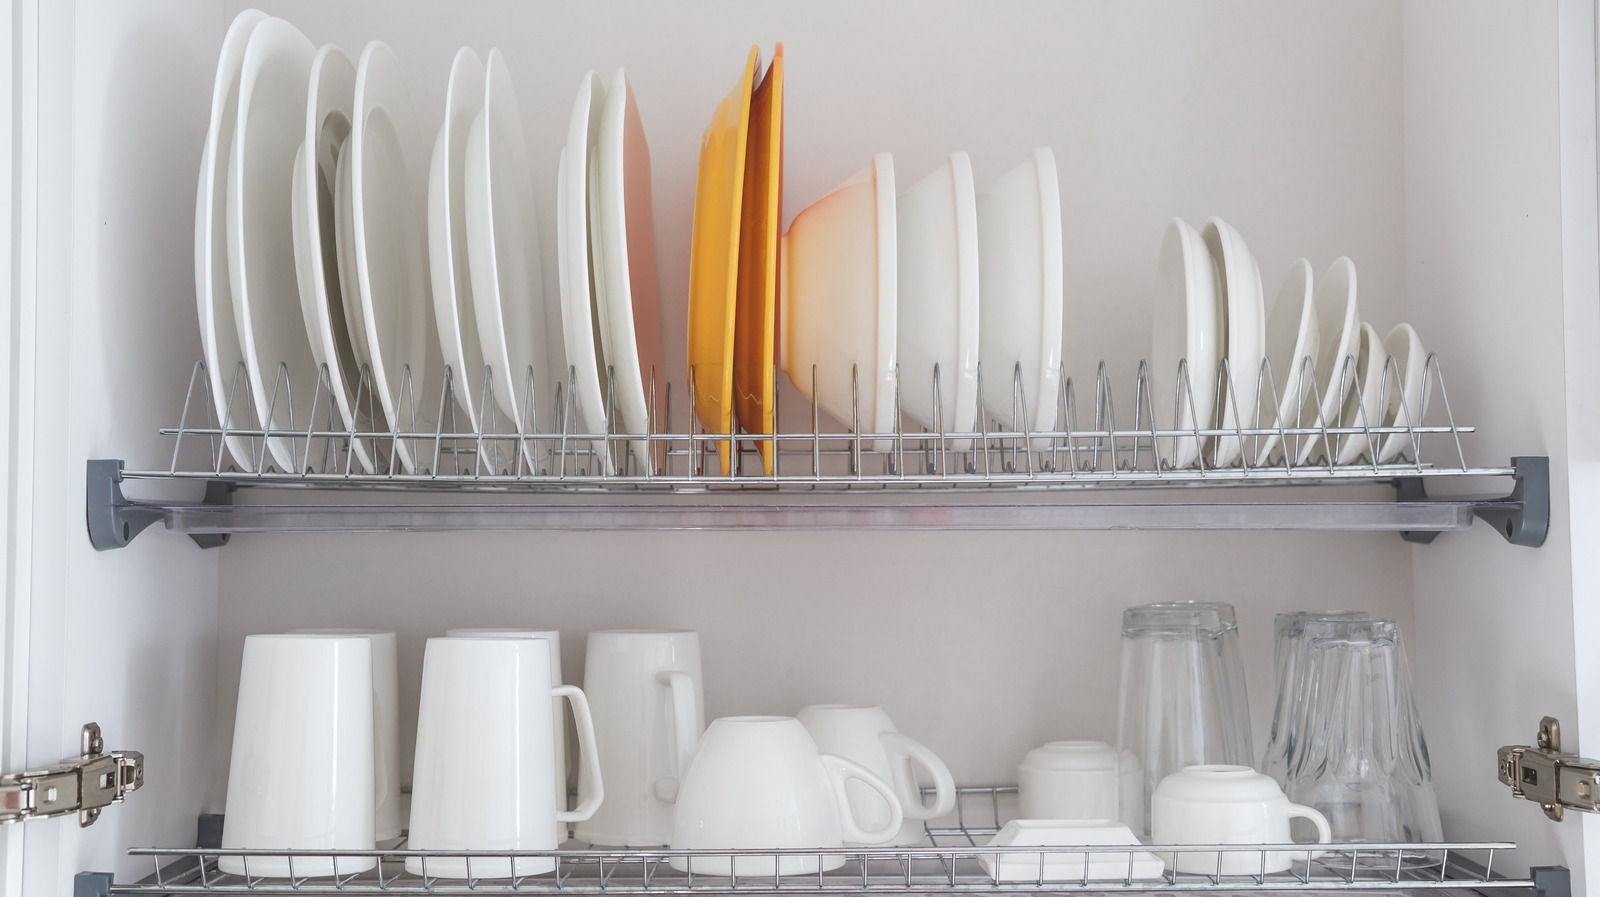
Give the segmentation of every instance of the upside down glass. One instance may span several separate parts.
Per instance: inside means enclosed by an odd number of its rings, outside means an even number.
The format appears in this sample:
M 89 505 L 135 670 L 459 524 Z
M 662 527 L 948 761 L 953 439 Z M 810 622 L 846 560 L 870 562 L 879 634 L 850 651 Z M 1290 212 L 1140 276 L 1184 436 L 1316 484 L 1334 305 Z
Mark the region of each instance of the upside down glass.
M 1261 772 L 1272 778 L 1282 787 L 1286 787 L 1288 759 L 1293 750 L 1291 721 L 1297 717 L 1305 692 L 1300 686 L 1304 673 L 1305 624 L 1313 620 L 1346 620 L 1371 619 L 1368 614 L 1350 611 L 1300 611 L 1276 615 L 1275 622 L 1274 663 L 1277 692 L 1268 740 L 1260 768 Z
M 1124 610 L 1117 744 L 1121 760 L 1142 771 L 1142 780 L 1120 807 L 1123 822 L 1139 834 L 1148 835 L 1148 809 L 1151 794 L 1164 776 L 1195 764 L 1250 765 L 1253 751 L 1244 678 L 1237 643 L 1237 624 L 1232 606 L 1226 603 L 1178 602 L 1139 606 Z

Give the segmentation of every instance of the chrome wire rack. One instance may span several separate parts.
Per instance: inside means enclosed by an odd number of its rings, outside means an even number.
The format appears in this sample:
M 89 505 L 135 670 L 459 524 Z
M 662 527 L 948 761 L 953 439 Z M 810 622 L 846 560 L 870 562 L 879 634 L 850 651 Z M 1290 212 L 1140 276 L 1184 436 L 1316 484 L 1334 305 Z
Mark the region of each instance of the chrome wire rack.
M 1423 540 L 1487 517 L 1514 542 L 1539 545 L 1544 533 L 1539 457 L 1499 467 L 1472 467 L 1465 443 L 1476 430 L 1455 420 L 1438 357 L 1427 357 L 1419 395 L 1406 395 L 1400 365 L 1389 355 L 1379 383 L 1357 377 L 1355 357 L 1347 357 L 1336 379 L 1339 401 L 1324 400 L 1310 358 L 1303 359 L 1293 422 L 1279 421 L 1282 392 L 1269 360 L 1250 376 L 1237 378 L 1224 361 L 1215 375 L 1215 410 L 1193 400 L 1195 379 L 1181 362 L 1173 384 L 1157 383 L 1143 361 L 1119 393 L 1104 362 L 1085 390 L 1059 369 L 1051 414 L 1039 414 L 1017 368 L 1001 403 L 985 402 L 980 368 L 970 431 L 948 428 L 939 367 L 925 379 L 894 374 L 889 432 L 863 431 L 863 375 L 852 369 L 848 413 L 833 403 L 841 424 L 810 400 L 800 427 L 774 407 L 775 432 L 753 432 L 729 411 L 727 433 L 704 429 L 692 369 L 685 404 L 650 371 L 642 430 L 621 428 L 616 382 L 608 376 L 602 416 L 584 414 L 571 369 L 565 382 L 546 389 L 528 368 L 516 403 L 497 401 L 492 370 L 469 403 L 448 367 L 426 403 L 407 368 L 391 403 L 378 402 L 370 368 L 361 369 L 351 396 L 337 396 L 326 365 L 312 383 L 296 383 L 282 364 L 268 396 L 253 396 L 242 363 L 221 396 L 203 362 L 194 367 L 178 425 L 161 431 L 173 444 L 166 468 L 126 470 L 120 462 L 90 461 L 90 529 L 97 548 L 119 547 L 151 521 L 198 537 L 236 532 L 544 528 L 896 527 L 958 529 L 1271 528 L 1396 530 Z M 1378 483 L 1400 486 L 1399 501 L 1129 502 L 1127 488 Z M 231 490 L 243 486 L 521 494 L 521 501 L 432 506 L 325 498 L 313 504 L 233 503 Z M 205 481 L 213 486 L 202 504 L 128 501 L 119 487 L 126 480 Z M 1428 501 L 1422 484 L 1440 479 L 1515 478 L 1513 494 L 1478 500 Z M 915 424 L 901 400 L 915 388 L 931 396 L 931 421 Z M 1073 491 L 1112 495 L 1106 504 L 1034 495 Z M 606 420 L 604 432 L 590 432 L 581 421 Z
M 401 842 L 392 848 L 338 853 L 150 848 L 129 851 L 152 862 L 154 873 L 134 884 L 111 883 L 105 893 L 115 895 L 246 894 L 341 895 L 531 894 L 542 895 L 671 895 L 732 892 L 842 894 L 870 893 L 921 894 L 1212 891 L 1350 891 L 1402 893 L 1428 891 L 1533 890 L 1534 879 L 1500 877 L 1494 870 L 1515 847 L 1509 842 L 1332 845 L 1320 858 L 1297 860 L 1287 871 L 1237 874 L 1160 872 L 1135 872 L 1136 865 L 1163 855 L 1202 854 L 1218 867 L 1265 869 L 1271 852 L 1304 849 L 1304 845 L 1137 847 L 990 847 L 986 844 L 1015 805 L 1015 787 L 960 787 L 955 816 L 928 824 L 925 846 L 902 848 L 698 852 L 657 849 L 580 848 L 524 853 L 411 851 Z M 251 857 L 299 860 L 303 868 L 319 861 L 329 869 L 372 866 L 366 871 L 290 877 L 222 873 L 217 864 L 225 856 L 247 865 Z M 730 859 L 774 869 L 780 859 L 826 870 L 787 874 L 713 875 L 695 871 L 695 863 Z M 513 862 L 544 858 L 553 872 L 505 877 L 443 877 L 438 870 L 457 857 L 468 866 L 514 871 Z

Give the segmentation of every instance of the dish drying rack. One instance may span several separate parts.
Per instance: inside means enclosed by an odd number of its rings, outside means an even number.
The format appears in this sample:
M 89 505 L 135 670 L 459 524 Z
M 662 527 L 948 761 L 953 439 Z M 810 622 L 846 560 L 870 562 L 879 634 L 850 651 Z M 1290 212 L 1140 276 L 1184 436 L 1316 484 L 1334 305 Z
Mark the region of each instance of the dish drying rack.
M 940 370 L 915 386 L 933 395 L 934 426 L 915 426 L 899 407 L 910 380 L 896 370 L 891 433 L 861 432 L 862 373 L 853 370 L 850 420 L 838 425 L 813 401 L 800 427 L 776 412 L 777 434 L 744 433 L 735 414 L 731 434 L 708 432 L 700 424 L 691 369 L 688 408 L 650 372 L 646 431 L 620 432 L 614 412 L 604 433 L 581 432 L 573 371 L 552 390 L 539 384 L 531 366 L 522 379 L 522 420 L 500 412 L 490 375 L 473 403 L 480 426 L 464 425 L 453 372 L 446 368 L 434 400 L 421 403 L 409 367 L 402 370 L 393 421 L 386 421 L 365 366 L 355 384 L 355 427 L 342 423 L 325 365 L 313 384 L 295 383 L 280 364 L 263 417 L 284 427 L 260 427 L 242 362 L 219 408 L 203 361 L 194 366 L 178 424 L 160 431 L 173 445 L 165 469 L 127 469 L 121 460 L 89 461 L 86 518 L 96 548 L 120 548 L 155 521 L 208 547 L 224 544 L 230 533 L 544 529 L 824 529 L 847 528 L 1096 530 L 1117 529 L 1276 529 L 1397 531 L 1418 543 L 1485 519 L 1513 544 L 1539 546 L 1548 526 L 1548 458 L 1520 456 L 1502 468 L 1469 466 L 1464 441 L 1475 429 L 1455 421 L 1439 359 L 1425 360 L 1422 415 L 1399 424 L 1368 420 L 1352 356 L 1340 371 L 1341 394 L 1355 393 L 1357 413 L 1346 422 L 1324 419 L 1310 359 L 1305 359 L 1300 402 L 1310 419 L 1288 427 L 1275 420 L 1280 391 L 1269 360 L 1244 384 L 1222 363 L 1215 393 L 1247 411 L 1226 427 L 1179 400 L 1170 427 L 1155 417 L 1154 387 L 1169 388 L 1177 399 L 1194 396 L 1190 372 L 1180 363 L 1175 384 L 1155 384 L 1146 362 L 1119 391 L 1103 361 L 1090 389 L 1079 390 L 1061 369 L 1052 429 L 1033 429 L 1020 366 L 1011 373 L 1009 417 L 986 410 L 979 368 L 976 432 L 945 431 Z M 120 486 L 127 481 L 206 483 L 203 501 L 129 500 Z M 1429 499 L 1425 483 L 1510 478 L 1511 490 L 1486 498 Z M 1387 358 L 1377 407 L 1417 402 L 1403 394 L 1399 365 Z M 1302 486 L 1392 486 L 1394 499 L 1315 493 Z M 289 502 L 255 489 L 249 502 L 235 501 L 240 487 L 286 487 L 315 500 Z M 1206 445 L 1195 465 L 1176 469 L 1171 463 L 1180 439 Z M 1296 487 L 1272 500 L 1244 500 L 1238 486 Z M 1231 436 L 1244 450 L 1238 463 L 1217 465 L 1219 445 Z M 269 441 L 289 448 L 293 469 L 278 469 Z M 1400 456 L 1379 464 L 1380 449 L 1391 436 L 1401 442 Z M 1184 498 L 1137 499 L 1148 490 L 1182 488 Z M 1361 448 L 1357 464 L 1334 463 L 1351 443 Z M 249 446 L 249 459 L 231 458 L 228 441 Z M 356 444 L 376 463 L 370 472 L 357 463 Z M 1264 396 L 1254 416 L 1238 395 Z M 614 382 L 606 383 L 607 411 L 617 408 Z M 312 391 L 307 406 L 293 402 L 295 388 Z M 431 500 L 397 499 L 400 491 L 428 494 Z M 402 464 L 402 446 L 417 463 L 412 471 Z M 1309 442 L 1308 464 L 1297 462 Z
M 1556 867 L 1534 869 L 1528 877 L 1503 877 L 1494 867 L 1508 865 L 1516 845 L 1505 842 L 1337 845 L 1320 858 L 1296 861 L 1287 872 L 1234 875 L 1164 872 L 1160 879 L 1133 879 L 1131 869 L 1135 855 L 1173 851 L 1223 854 L 1265 864 L 1266 853 L 1305 845 L 1056 848 L 984 846 L 1015 806 L 1015 786 L 957 788 L 957 807 L 951 817 L 927 823 L 927 846 L 820 850 L 675 851 L 664 849 L 579 848 L 535 853 L 411 851 L 401 843 L 374 851 L 245 851 L 220 849 L 221 817 L 202 817 L 202 839 L 211 844 L 194 848 L 135 848 L 129 855 L 149 860 L 153 872 L 137 882 L 121 883 L 102 873 L 81 873 L 79 895 L 289 894 L 298 895 L 360 895 L 512 894 L 635 897 L 700 893 L 907 894 L 927 895 L 1193 891 L 1238 892 L 1356 891 L 1386 893 L 1487 891 L 1567 897 L 1567 870 Z M 835 870 L 803 874 L 719 876 L 676 871 L 668 863 L 673 856 L 706 857 L 841 856 L 845 863 Z M 370 871 L 325 877 L 270 878 L 223 874 L 217 869 L 219 856 L 326 858 L 375 858 L 377 865 Z M 404 871 L 406 858 L 434 859 L 463 856 L 488 861 L 537 856 L 554 858 L 555 872 L 511 878 L 446 879 Z M 1085 871 L 1075 880 L 1030 880 L 1011 872 L 998 884 L 983 865 L 983 856 L 1023 857 L 1015 862 L 1075 861 Z M 1098 867 L 1119 861 L 1131 870 L 1120 877 L 1091 877 L 1085 855 Z

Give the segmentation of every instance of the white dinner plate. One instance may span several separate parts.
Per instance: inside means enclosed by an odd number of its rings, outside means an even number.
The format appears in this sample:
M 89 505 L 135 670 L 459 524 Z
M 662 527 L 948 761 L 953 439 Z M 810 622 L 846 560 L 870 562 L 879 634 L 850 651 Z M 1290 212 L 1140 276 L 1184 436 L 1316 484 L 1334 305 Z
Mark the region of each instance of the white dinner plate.
M 354 384 L 354 408 L 364 432 L 385 433 L 390 429 L 382 406 L 374 392 L 360 292 L 353 210 L 353 146 L 348 140 L 337 158 L 334 189 L 334 226 L 339 285 L 347 328 L 351 336 L 351 348 L 357 367 L 365 372 Z M 363 440 L 362 453 L 372 459 L 376 473 L 389 473 L 394 450 L 391 440 L 376 437 Z
M 1216 375 L 1224 346 L 1225 313 L 1217 266 L 1199 233 L 1179 217 L 1168 221 L 1158 260 L 1156 298 L 1152 322 L 1152 353 L 1147 371 L 1154 428 L 1164 430 L 1202 430 L 1208 428 L 1216 405 Z M 1158 439 L 1157 452 L 1161 465 L 1179 469 L 1191 466 L 1199 459 L 1202 440 L 1193 435 Z
M 456 405 L 464 413 L 471 432 L 479 429 L 478 407 L 483 401 L 484 361 L 473 304 L 468 257 L 465 196 L 465 160 L 467 139 L 473 122 L 482 109 L 485 73 L 481 60 L 471 48 L 463 47 L 456 53 L 448 79 L 444 118 L 434 144 L 428 182 L 428 236 L 433 308 L 444 363 L 448 366 Z
M 619 68 L 607 93 L 595 156 L 599 166 L 588 174 L 591 187 L 591 232 L 598 247 L 596 269 L 603 352 L 611 368 L 614 405 L 621 433 L 646 434 L 651 426 L 650 396 L 653 379 L 658 403 L 664 402 L 662 349 L 649 149 L 634 93 L 624 71 Z M 648 452 L 645 439 L 632 439 L 631 449 L 639 464 L 645 464 Z M 657 458 L 658 468 L 666 458 Z
M 980 291 L 979 356 L 982 367 L 984 409 L 1005 429 L 1047 431 L 1056 429 L 1061 364 L 1063 280 L 1061 211 L 1057 172 L 1052 150 L 1037 147 L 1025 161 L 993 182 L 977 198 Z M 1041 438 L 1032 442 L 1033 450 L 1048 449 L 1050 441 Z
M 1393 358 L 1393 365 L 1386 368 L 1382 418 L 1384 427 L 1422 426 L 1426 414 L 1429 384 L 1425 375 L 1428 354 L 1411 324 L 1400 323 L 1384 338 L 1385 364 L 1389 365 L 1388 358 Z M 1385 437 L 1380 447 L 1379 463 L 1389 463 L 1403 455 L 1415 461 L 1420 438 L 1408 433 L 1393 433 Z
M 317 374 L 299 298 L 291 209 L 293 170 L 302 139 L 309 77 L 316 48 L 297 28 L 282 19 L 267 18 L 251 32 L 243 59 L 234 145 L 228 173 L 228 260 L 235 320 L 259 427 L 289 433 L 308 428 Z M 298 472 L 304 459 L 320 457 L 303 439 L 275 435 L 267 446 L 279 471 Z
M 210 120 L 202 154 L 196 200 L 195 246 L 197 311 L 209 388 L 218 427 L 252 429 L 254 410 L 246 396 L 249 388 L 246 377 L 239 375 L 243 357 L 234 315 L 229 271 L 226 209 L 227 175 L 233 145 L 243 61 L 250 34 L 268 16 L 252 8 L 236 16 L 224 37 L 215 75 Z M 230 434 L 225 440 L 227 450 L 241 470 L 254 472 L 259 442 Z
M 1266 353 L 1271 377 L 1262 381 L 1256 419 L 1262 428 L 1294 428 L 1299 418 L 1298 409 L 1304 401 L 1311 401 L 1311 392 L 1305 381 L 1308 371 L 1313 377 L 1320 339 L 1313 290 L 1312 270 L 1308 260 L 1301 258 L 1292 263 L 1278 293 L 1266 324 Z M 1267 464 L 1281 437 L 1275 431 L 1264 439 L 1246 441 L 1258 443 L 1252 452 L 1253 465 Z
M 568 432 L 605 434 L 607 409 L 601 374 L 607 367 L 602 347 L 599 304 L 596 289 L 597 266 L 591 254 L 590 236 L 589 177 L 591 154 L 598 144 L 606 93 L 602 80 L 591 70 L 581 80 L 569 122 L 567 142 L 560 159 L 557 196 L 558 263 L 560 278 L 562 332 L 568 370 L 562 373 L 564 413 L 571 411 L 574 419 L 568 423 Z M 603 443 L 594 443 L 595 452 L 603 451 Z
M 1224 430 L 1256 426 L 1251 411 L 1257 408 L 1257 389 L 1265 351 L 1265 321 L 1264 300 L 1259 270 L 1239 232 L 1220 218 L 1214 217 L 1207 221 L 1202 236 L 1218 267 L 1226 312 L 1226 356 L 1230 383 L 1219 380 L 1217 427 Z M 1206 467 L 1227 467 L 1239 461 L 1242 453 L 1241 438 L 1235 435 L 1220 435 L 1204 449 Z
M 1361 324 L 1357 301 L 1357 275 L 1353 262 L 1346 256 L 1334 261 L 1316 283 L 1314 295 L 1317 323 L 1320 336 L 1315 368 L 1315 390 L 1306 388 L 1307 401 L 1301 405 L 1300 428 L 1318 429 L 1337 426 L 1345 395 L 1352 389 L 1359 372 L 1353 361 L 1347 366 L 1346 359 L 1357 351 Z M 1310 463 L 1324 442 L 1321 438 L 1301 436 L 1288 441 L 1298 447 L 1296 464 Z M 1321 448 L 1324 453 L 1331 455 L 1331 449 Z
M 1354 355 L 1357 378 L 1345 400 L 1339 419 L 1339 427 L 1362 430 L 1381 426 L 1383 406 L 1383 375 L 1385 356 L 1384 346 L 1376 330 L 1371 324 L 1363 322 L 1359 330 L 1358 349 Z M 1382 437 L 1362 432 L 1341 435 L 1337 440 L 1339 448 L 1335 463 L 1339 465 L 1353 464 L 1363 457 L 1369 457 L 1374 444 L 1382 442 Z
M 552 419 L 557 370 L 546 336 L 546 315 L 532 183 L 518 103 L 504 59 L 498 50 L 491 50 L 486 63 L 485 107 L 474 122 L 468 140 L 465 172 L 467 225 L 473 299 L 484 357 L 490 368 L 497 405 L 522 432 L 537 433 L 540 421 Z M 534 465 L 534 442 L 523 442 L 525 461 Z M 528 407 L 530 369 L 533 377 L 533 408 Z
M 296 271 L 302 315 L 319 379 L 311 385 L 321 390 L 321 369 L 327 372 L 327 400 L 319 396 L 314 412 L 320 419 L 327 413 L 329 400 L 338 414 L 337 422 L 317 420 L 318 428 L 333 424 L 329 429 L 366 430 L 371 420 L 361 420 L 356 413 L 355 393 L 361 377 L 344 311 L 337 268 L 338 239 L 335 222 L 335 196 L 338 156 L 348 144 L 353 112 L 355 68 L 346 55 L 332 44 L 318 49 L 312 65 L 305 115 L 304 138 L 294 163 L 291 209 Z M 353 463 L 369 474 L 375 469 L 365 441 L 351 440 L 348 459 L 338 459 L 342 468 Z
M 421 138 L 408 89 L 397 58 L 386 44 L 374 40 L 364 48 L 357 70 L 354 126 L 350 141 L 351 233 L 355 254 L 360 330 L 364 334 L 366 361 L 371 365 L 371 380 L 385 419 L 401 433 L 419 430 L 424 393 L 428 307 L 428 283 L 420 167 L 415 156 L 421 149 Z M 420 444 L 401 438 L 392 448 L 404 472 L 414 473 Z
M 901 193 L 897 199 L 898 261 L 898 352 L 900 363 L 900 407 L 903 413 L 933 432 L 968 433 L 977 429 L 977 390 L 979 343 L 979 255 L 976 195 L 968 153 L 956 151 L 939 168 Z M 957 452 L 968 448 L 970 439 L 948 444 Z M 938 403 L 934 403 L 936 365 L 938 372 Z
M 893 159 L 889 153 L 878 153 L 868 166 L 796 215 L 780 246 L 782 366 L 800 393 L 832 417 L 865 433 L 894 433 L 897 308 L 897 233 Z M 871 440 L 870 449 L 886 453 L 894 447 L 892 439 Z

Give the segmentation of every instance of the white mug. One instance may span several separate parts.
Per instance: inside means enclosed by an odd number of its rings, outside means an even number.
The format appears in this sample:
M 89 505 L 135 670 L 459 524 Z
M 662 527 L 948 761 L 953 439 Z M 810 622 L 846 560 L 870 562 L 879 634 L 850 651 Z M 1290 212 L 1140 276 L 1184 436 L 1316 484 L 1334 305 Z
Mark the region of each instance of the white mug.
M 226 803 L 223 849 L 372 850 L 375 846 L 375 787 L 372 641 L 364 636 L 286 635 L 247 636 L 243 652 Z M 218 859 L 221 872 L 258 877 L 315 877 L 352 874 L 373 868 L 372 857 L 351 857 L 223 856 Z
M 1273 779 L 1246 766 L 1224 765 L 1195 765 L 1169 775 L 1161 780 L 1151 798 L 1151 841 L 1156 845 L 1213 844 L 1291 844 L 1290 818 L 1306 818 L 1317 828 L 1317 843 L 1327 843 L 1332 837 L 1327 819 L 1314 808 L 1291 803 Z M 1253 875 L 1286 871 L 1295 862 L 1303 862 L 1321 855 L 1324 851 L 1243 851 L 1224 853 L 1196 851 L 1161 853 L 1164 862 L 1174 871 L 1200 874 Z
M 593 712 L 601 769 L 608 786 L 608 799 L 591 818 L 575 826 L 575 837 L 592 844 L 633 847 L 665 845 L 671 837 L 674 800 L 681 775 L 704 727 L 699 637 L 694 631 L 603 631 L 589 633 L 585 663 L 584 689 Z
M 677 801 L 671 845 L 674 850 L 767 850 L 797 848 L 842 848 L 845 840 L 864 845 L 883 845 L 896 837 L 904 820 L 894 788 L 860 764 L 836 755 L 820 753 L 805 727 L 794 717 L 750 716 L 719 718 L 708 727 L 684 775 Z M 758 855 L 671 857 L 672 868 L 697 874 L 755 876 L 815 873 L 843 866 L 845 855 Z M 854 816 L 845 787 L 850 780 L 859 781 L 877 793 L 888 808 L 888 815 L 877 829 L 864 829 Z
M 1120 766 L 1117 751 L 1106 743 L 1093 741 L 1056 741 L 1029 751 L 1020 765 L 1018 778 L 1019 800 L 1019 818 L 1031 820 L 1119 819 Z
M 956 786 L 948 767 L 929 748 L 899 732 L 883 708 L 869 705 L 813 705 L 802 709 L 797 716 L 822 752 L 850 759 L 891 784 L 899 801 L 904 819 L 897 835 L 887 843 L 898 847 L 922 843 L 926 835 L 922 822 L 945 815 L 955 808 Z M 885 802 L 868 785 L 852 780 L 845 785 L 853 814 L 863 828 L 874 829 L 882 826 L 891 813 Z M 914 769 L 921 767 L 931 781 L 935 792 L 933 805 L 924 804 Z M 847 840 L 849 846 L 864 846 Z
M 552 686 L 562 685 L 560 634 L 557 630 L 498 628 L 453 628 L 446 631 L 446 637 L 485 638 L 533 638 L 548 641 L 550 650 L 550 673 Z M 565 810 L 569 792 L 570 770 L 568 759 L 568 734 L 563 699 L 555 696 L 552 700 L 555 729 L 555 776 L 557 804 Z M 558 824 L 557 833 L 558 842 L 566 841 L 569 825 L 563 822 Z
M 374 715 L 376 789 L 375 836 L 378 843 L 398 838 L 405 827 L 402 817 L 400 785 L 398 684 L 396 636 L 392 631 L 357 628 L 312 628 L 292 630 L 291 634 L 310 634 L 366 637 L 371 641 Z
M 587 819 L 604 800 L 603 782 L 597 763 L 595 736 L 584 692 L 573 686 L 553 686 L 550 675 L 550 642 L 540 639 L 474 638 L 429 638 L 425 650 L 408 849 L 445 851 L 549 851 L 558 848 L 558 824 Z M 556 866 L 552 856 L 514 858 L 408 857 L 404 867 L 413 874 L 443 878 L 502 878 L 551 872 Z M 571 700 L 579 743 L 579 806 L 569 812 L 555 790 L 554 696 Z

